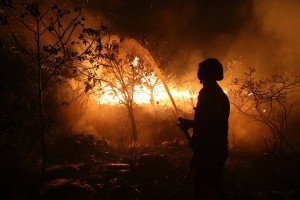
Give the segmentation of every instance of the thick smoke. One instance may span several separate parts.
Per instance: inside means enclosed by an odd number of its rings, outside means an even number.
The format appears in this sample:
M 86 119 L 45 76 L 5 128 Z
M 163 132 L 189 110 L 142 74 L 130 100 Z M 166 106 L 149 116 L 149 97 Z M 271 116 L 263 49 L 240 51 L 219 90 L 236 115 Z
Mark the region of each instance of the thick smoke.
M 185 1 L 179 0 L 112 0 L 98 1 L 94 0 L 85 1 L 69 2 L 71 4 L 84 4 L 87 17 L 99 22 L 99 18 L 108 22 L 113 27 L 115 34 L 135 38 L 148 48 L 162 69 L 169 73 L 175 73 L 180 78 L 194 80 L 196 87 L 201 88 L 195 76 L 198 62 L 207 57 L 218 57 L 225 66 L 225 80 L 220 84 L 228 89 L 229 79 L 242 73 L 249 67 L 255 67 L 260 74 L 266 74 L 276 71 L 287 71 L 300 72 L 298 65 L 300 61 L 300 39 L 298 35 L 300 30 L 300 2 L 296 0 L 280 1 L 267 0 L 263 1 L 245 0 L 247 1 L 227 0 L 218 1 L 204 0 L 200 1 L 192 0 Z M 245 119 L 236 124 L 236 119 L 240 117 L 233 111 L 231 118 L 231 128 L 230 132 L 235 134 L 236 140 L 244 140 L 254 144 L 258 141 L 262 141 L 262 136 L 267 131 L 260 126 L 250 129 L 246 127 L 254 127 Z M 299 106 L 294 108 L 291 123 L 293 132 L 299 131 L 299 127 L 293 122 L 298 120 L 300 111 Z M 226 71 L 230 62 L 236 59 L 240 59 L 248 64 L 237 66 L 233 72 Z

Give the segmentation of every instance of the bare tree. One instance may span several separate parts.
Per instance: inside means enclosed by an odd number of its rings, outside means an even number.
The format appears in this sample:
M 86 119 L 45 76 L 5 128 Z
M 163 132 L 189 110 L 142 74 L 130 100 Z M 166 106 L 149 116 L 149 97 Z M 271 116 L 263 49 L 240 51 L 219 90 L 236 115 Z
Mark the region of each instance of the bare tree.
M 124 106 L 126 110 L 130 120 L 132 132 L 132 137 L 131 137 L 133 144 L 137 142 L 137 138 L 138 134 L 135 116 L 134 113 L 134 108 L 136 104 L 134 98 L 138 85 L 141 81 L 135 64 L 126 59 L 111 59 L 109 66 L 106 67 L 105 72 L 105 79 L 102 79 L 102 83 L 101 83 L 103 87 L 99 88 L 104 92 L 108 92 L 111 93 L 118 99 L 120 104 Z
M 161 80 L 157 77 L 154 71 L 149 65 L 144 62 L 139 61 L 136 66 L 139 72 L 138 75 L 141 78 L 139 78 L 141 81 L 140 86 L 143 92 L 150 96 L 150 102 L 152 106 L 154 106 L 156 101 L 155 100 L 155 90 L 159 89 L 159 87 L 163 87 Z
M 298 75 L 281 73 L 273 74 L 270 78 L 262 79 L 257 79 L 255 76 L 255 69 L 250 67 L 249 72 L 245 73 L 243 77 L 234 79 L 233 83 L 233 87 L 229 92 L 230 101 L 241 114 L 255 121 L 263 123 L 269 130 L 272 138 L 271 145 L 274 152 L 282 152 L 288 147 L 294 151 L 294 149 L 287 140 L 288 128 L 288 122 L 292 109 L 291 99 L 294 95 L 297 87 L 300 83 L 300 76 Z
M 93 53 L 93 49 L 101 50 L 102 46 L 100 32 L 103 26 L 96 29 L 85 27 L 85 20 L 80 7 L 76 7 L 72 11 L 65 8 L 59 8 L 56 4 L 50 5 L 43 5 L 36 1 L 31 1 L 20 3 L 16 3 L 9 0 L 2 0 L 0 3 L 1 14 L 0 18 L 3 26 L 12 39 L 12 44 L 19 53 L 28 60 L 33 63 L 35 69 L 33 78 L 36 84 L 37 90 L 36 94 L 37 100 L 39 120 L 39 130 L 42 149 L 42 169 L 41 180 L 43 180 L 46 162 L 46 155 L 45 138 L 43 98 L 45 91 L 52 80 L 61 78 L 65 76 L 73 76 L 78 75 L 78 70 L 70 66 L 76 61 L 85 62 L 89 62 L 89 67 L 98 68 L 99 64 L 93 61 L 100 56 L 99 50 L 97 55 Z
M 154 104 L 154 92 L 155 86 L 159 83 L 159 79 L 155 75 L 153 70 L 144 63 L 140 62 L 139 58 L 123 49 L 119 40 L 108 37 L 106 39 L 106 43 L 103 50 L 102 63 L 103 67 L 100 75 L 96 70 L 94 74 L 90 74 L 90 78 L 86 83 L 86 92 L 91 91 L 95 94 L 100 96 L 109 94 L 107 95 L 112 99 L 117 100 L 117 102 L 113 102 L 120 104 L 128 116 L 130 120 L 132 134 L 131 139 L 133 146 L 137 141 L 138 133 L 136 120 L 135 118 L 134 109 L 137 103 L 137 96 L 142 92 L 144 92 L 150 96 L 151 103 Z

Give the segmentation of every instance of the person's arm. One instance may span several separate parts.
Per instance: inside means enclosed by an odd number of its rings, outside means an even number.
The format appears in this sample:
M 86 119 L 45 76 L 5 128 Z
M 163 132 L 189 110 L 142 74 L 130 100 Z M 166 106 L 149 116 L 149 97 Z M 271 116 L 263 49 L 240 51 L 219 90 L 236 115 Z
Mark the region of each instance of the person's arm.
M 179 123 L 178 125 L 181 130 L 186 131 L 189 129 L 194 127 L 194 120 L 186 119 L 185 119 L 181 117 L 178 118 Z
M 181 117 L 178 118 L 179 123 L 177 124 L 182 131 L 183 131 L 185 136 L 188 141 L 192 140 L 191 139 L 191 137 L 188 132 L 189 129 L 194 127 L 194 121 L 192 120 L 185 119 Z
M 190 148 L 194 151 L 198 149 L 200 144 L 200 143 L 204 141 L 200 141 L 204 138 L 200 138 L 200 135 L 208 134 L 207 133 L 209 129 L 207 128 L 210 127 L 210 122 L 214 113 L 212 109 L 213 109 L 213 106 L 211 106 L 212 99 L 210 98 L 210 94 L 208 90 L 202 89 L 199 93 L 197 105 L 194 109 L 195 111 L 194 119 L 193 124 L 193 128 L 194 130 L 190 140 L 189 143 Z

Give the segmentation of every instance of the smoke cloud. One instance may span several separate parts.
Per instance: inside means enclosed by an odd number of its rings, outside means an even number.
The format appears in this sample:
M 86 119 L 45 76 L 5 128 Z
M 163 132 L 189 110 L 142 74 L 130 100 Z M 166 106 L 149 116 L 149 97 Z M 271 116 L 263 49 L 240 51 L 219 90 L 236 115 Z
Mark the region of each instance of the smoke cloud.
M 92 23 L 101 21 L 108 22 L 113 28 L 114 34 L 134 38 L 143 44 L 151 53 L 161 68 L 168 73 L 174 73 L 180 78 L 192 79 L 197 88 L 201 88 L 196 77 L 197 64 L 206 57 L 217 57 L 223 63 L 225 70 L 225 80 L 220 84 L 228 89 L 229 78 L 242 73 L 250 66 L 256 68 L 259 73 L 267 74 L 276 71 L 291 71 L 299 73 L 300 53 L 300 39 L 299 35 L 300 29 L 300 2 L 296 0 L 281 0 L 277 1 L 267 0 L 263 1 L 255 0 L 185 0 L 99 0 L 78 0 L 72 1 L 57 2 L 66 6 L 83 5 L 86 18 Z M 238 117 L 234 113 L 231 118 L 231 132 L 236 134 L 237 140 L 242 139 L 254 142 L 261 141 L 261 135 L 256 132 L 267 132 L 260 126 L 249 131 L 242 127 L 249 126 L 247 120 L 239 120 L 239 124 L 233 123 Z M 294 108 L 292 118 L 292 132 L 299 132 L 300 128 L 295 121 L 299 120 L 300 106 Z M 227 70 L 230 62 L 235 59 L 241 59 L 248 64 L 239 66 L 232 72 Z M 253 135 L 259 136 L 254 140 Z

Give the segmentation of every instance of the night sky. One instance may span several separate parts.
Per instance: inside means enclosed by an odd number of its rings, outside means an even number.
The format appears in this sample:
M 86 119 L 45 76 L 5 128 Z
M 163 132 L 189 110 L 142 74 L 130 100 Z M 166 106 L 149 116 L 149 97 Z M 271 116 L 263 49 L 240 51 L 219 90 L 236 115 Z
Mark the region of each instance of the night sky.
M 299 18 L 300 2 L 293 0 L 283 1 L 225 0 L 119 0 L 77 0 L 77 2 L 71 1 L 73 5 L 83 4 L 88 17 L 96 20 L 103 19 L 111 25 L 115 33 L 127 37 L 131 37 L 140 41 L 148 48 L 162 67 L 173 64 L 177 62 L 178 66 L 195 64 L 194 60 L 198 60 L 208 57 L 216 57 L 223 61 L 241 56 L 246 59 L 256 59 L 257 63 L 264 65 L 264 68 L 272 68 L 273 66 L 290 67 L 297 70 L 296 64 L 300 62 L 299 58 L 300 52 L 298 46 L 300 39 L 295 33 L 300 31 L 300 23 Z
M 201 48 L 202 56 L 214 56 L 221 57 L 225 56 L 224 54 L 236 39 L 241 29 L 248 24 L 252 17 L 252 4 L 250 0 L 241 1 L 233 0 L 204 0 L 200 1 L 192 0 L 163 0 L 105 0 L 100 1 L 91 0 L 87 1 L 79 1 L 84 4 L 89 16 L 93 18 L 97 17 L 103 19 L 103 18 L 111 24 L 115 32 L 122 35 L 135 38 L 143 42 L 155 55 L 164 54 L 163 58 L 158 58 L 162 63 L 165 59 L 169 59 L 181 53 L 185 55 L 189 52 Z

